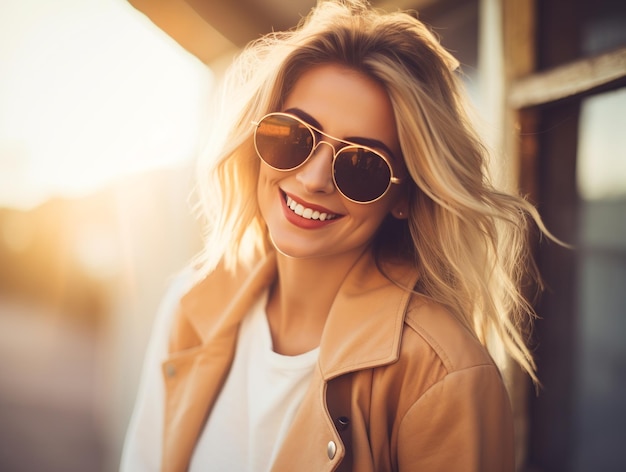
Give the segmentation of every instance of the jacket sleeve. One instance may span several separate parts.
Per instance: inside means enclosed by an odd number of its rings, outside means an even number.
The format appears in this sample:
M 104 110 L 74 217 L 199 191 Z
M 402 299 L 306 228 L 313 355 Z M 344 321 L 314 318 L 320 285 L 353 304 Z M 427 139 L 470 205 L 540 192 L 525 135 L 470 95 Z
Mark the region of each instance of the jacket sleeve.
M 161 468 L 162 444 L 164 408 L 164 391 L 162 369 L 162 364 L 167 355 L 170 331 L 180 298 L 188 287 L 190 278 L 189 274 L 183 274 L 174 279 L 162 301 L 156 316 L 151 335 L 145 355 L 137 396 L 124 443 L 120 466 L 120 472 L 158 472 Z
M 497 368 L 492 365 L 479 365 L 450 373 L 435 384 L 416 401 L 404 416 L 399 432 L 398 451 L 398 466 L 400 471 L 426 470 L 432 472 L 443 471 L 468 472 L 512 472 L 514 468 L 514 438 L 511 408 L 508 396 Z

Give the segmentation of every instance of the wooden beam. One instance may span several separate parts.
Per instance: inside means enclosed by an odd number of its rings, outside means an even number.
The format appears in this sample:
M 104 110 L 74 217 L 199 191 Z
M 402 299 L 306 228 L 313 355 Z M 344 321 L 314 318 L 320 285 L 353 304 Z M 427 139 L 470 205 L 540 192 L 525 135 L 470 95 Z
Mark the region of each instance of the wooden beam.
M 128 0 L 131 5 L 145 15 L 156 25 L 171 37 L 179 44 L 206 64 L 210 63 L 221 56 L 235 49 L 235 45 L 217 31 L 208 23 L 184 0 Z
M 503 148 L 509 180 L 514 189 L 523 192 L 527 191 L 530 182 L 534 182 L 536 177 L 533 173 L 537 158 L 536 149 L 527 137 L 535 135 L 533 127 L 536 122 L 535 114 L 523 113 L 509 106 L 508 99 L 512 85 L 516 80 L 533 72 L 537 63 L 536 31 L 537 25 L 537 7 L 536 0 L 498 0 L 501 6 L 502 14 L 500 27 L 502 36 L 502 53 L 504 89 L 502 94 L 503 120 Z M 515 365 L 511 364 L 505 376 L 509 386 L 515 426 L 516 470 L 523 471 L 527 459 L 529 422 L 528 406 L 529 378 Z
M 544 104 L 567 98 L 581 93 L 590 91 L 620 79 L 626 77 L 626 46 L 625 47 L 593 57 L 581 59 L 543 72 L 539 72 L 516 80 L 511 84 L 508 100 L 509 106 L 515 109 L 525 108 Z
M 286 24 L 272 17 L 260 3 L 246 0 L 233 1 L 215 0 L 186 0 L 189 5 L 207 22 L 238 47 L 242 47 L 252 40 L 257 39 L 263 34 L 273 31 L 287 30 L 296 24 Z
M 503 0 L 502 4 L 503 12 L 503 27 L 505 62 L 505 76 L 507 81 L 512 81 L 531 72 L 535 69 L 537 61 L 536 46 L 536 20 L 537 10 L 535 0 Z
M 502 98 L 504 111 L 503 121 L 504 125 L 503 147 L 504 155 L 507 160 L 509 179 L 518 189 L 523 185 L 521 171 L 525 164 L 521 161 L 526 158 L 522 152 L 523 147 L 521 129 L 522 118 L 517 110 L 508 103 L 511 87 L 519 78 L 530 74 L 535 70 L 537 61 L 536 34 L 536 23 L 537 9 L 536 0 L 499 0 L 502 11 L 501 24 L 503 64 L 502 71 L 504 75 L 504 89 Z

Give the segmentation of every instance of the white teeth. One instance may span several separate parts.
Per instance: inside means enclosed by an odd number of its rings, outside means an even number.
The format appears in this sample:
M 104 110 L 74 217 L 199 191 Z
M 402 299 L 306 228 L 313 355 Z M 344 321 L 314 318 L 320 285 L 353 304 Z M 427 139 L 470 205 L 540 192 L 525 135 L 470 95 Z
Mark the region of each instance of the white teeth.
M 336 217 L 336 215 L 318 211 L 309 208 L 305 208 L 303 205 L 296 202 L 288 196 L 286 196 L 286 202 L 288 207 L 296 214 L 306 219 L 316 220 L 323 221 L 332 219 Z

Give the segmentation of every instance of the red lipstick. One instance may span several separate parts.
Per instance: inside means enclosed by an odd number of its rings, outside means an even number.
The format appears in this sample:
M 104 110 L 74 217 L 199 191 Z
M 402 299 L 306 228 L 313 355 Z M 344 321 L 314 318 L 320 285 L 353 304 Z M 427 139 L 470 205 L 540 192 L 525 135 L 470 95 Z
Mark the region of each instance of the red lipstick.
M 322 206 L 309 203 L 280 190 L 279 195 L 284 215 L 289 222 L 303 229 L 317 229 L 322 228 L 340 219 L 343 215 L 338 214 Z M 287 203 L 288 198 L 307 209 L 311 210 L 315 213 L 330 215 L 332 216 L 325 220 L 304 217 L 297 214 L 291 209 Z

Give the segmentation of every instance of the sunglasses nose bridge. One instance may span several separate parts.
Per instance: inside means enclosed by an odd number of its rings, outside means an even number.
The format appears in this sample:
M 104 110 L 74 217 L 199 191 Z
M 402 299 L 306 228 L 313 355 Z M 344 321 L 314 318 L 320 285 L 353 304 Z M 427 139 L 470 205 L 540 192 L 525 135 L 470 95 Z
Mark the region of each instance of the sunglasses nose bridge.
M 337 153 L 337 151 L 335 147 L 329 142 L 325 140 L 319 140 L 315 145 L 315 146 L 310 154 L 315 155 L 318 151 L 321 145 L 324 144 L 330 147 L 331 149 L 331 155 L 334 159 L 334 157 Z
M 328 194 L 332 193 L 334 186 L 334 181 L 332 177 L 332 163 L 335 153 L 335 149 L 333 145 L 325 141 L 317 141 L 304 165 L 297 169 L 296 179 L 304 186 L 308 192 L 315 193 L 323 192 Z M 326 144 L 330 147 L 330 153 L 321 153 L 321 143 Z
M 308 166 L 318 169 L 318 172 L 328 173 L 329 179 L 332 174 L 332 169 L 335 157 L 337 152 L 334 146 L 329 142 L 325 140 L 318 140 L 315 144 L 307 160 Z M 322 145 L 325 144 L 330 148 L 329 153 L 322 153 Z

